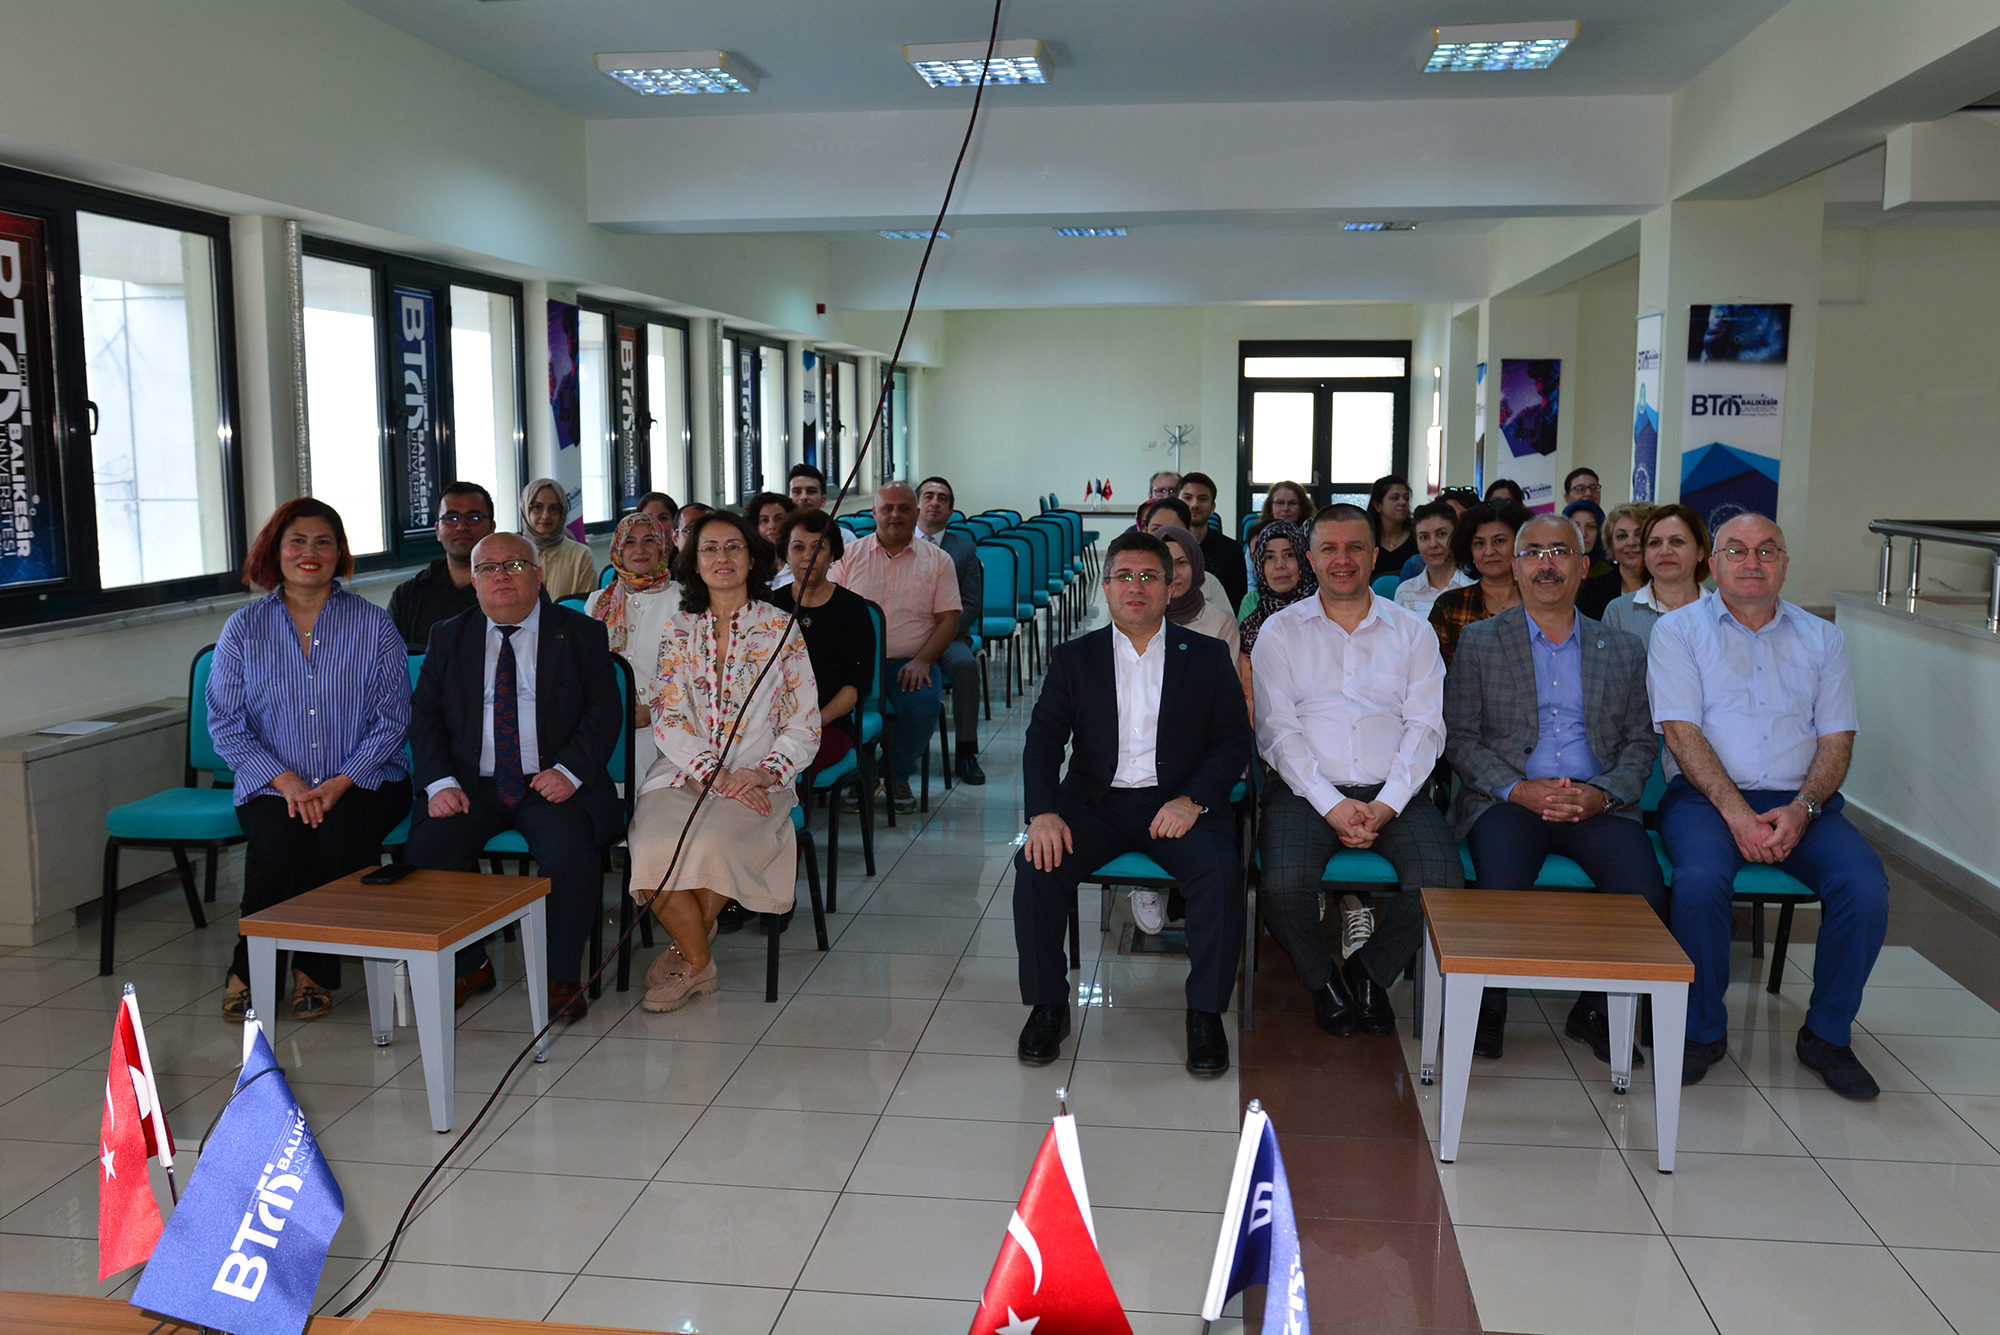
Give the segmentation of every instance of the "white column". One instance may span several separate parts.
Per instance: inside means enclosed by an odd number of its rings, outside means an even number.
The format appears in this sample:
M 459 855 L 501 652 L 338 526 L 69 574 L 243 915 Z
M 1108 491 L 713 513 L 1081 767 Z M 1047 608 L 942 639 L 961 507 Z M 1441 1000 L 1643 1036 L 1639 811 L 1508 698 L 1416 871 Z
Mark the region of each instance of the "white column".
M 294 398 L 297 388 L 293 365 L 283 219 L 253 215 L 231 217 L 230 242 L 236 332 L 238 411 L 236 442 L 242 465 L 245 532 L 254 533 L 279 504 L 299 494 L 298 439 L 294 424 Z

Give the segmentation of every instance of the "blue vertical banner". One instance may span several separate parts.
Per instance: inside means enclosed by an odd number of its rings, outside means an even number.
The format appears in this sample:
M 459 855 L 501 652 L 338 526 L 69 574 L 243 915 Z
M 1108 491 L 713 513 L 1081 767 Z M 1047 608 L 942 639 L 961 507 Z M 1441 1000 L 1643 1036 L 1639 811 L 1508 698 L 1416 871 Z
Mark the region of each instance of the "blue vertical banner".
M 1527 507 L 1540 515 L 1555 511 L 1558 499 L 1554 463 L 1559 437 L 1561 366 L 1560 359 L 1502 359 L 1497 423 L 1508 449 L 1503 465 L 1523 490 Z
M 436 294 L 424 289 L 396 285 L 392 290 L 396 352 L 398 465 L 402 474 L 402 531 L 407 534 L 431 532 L 435 525 L 442 464 L 437 415 L 437 361 Z
M 1638 316 L 1635 367 L 1635 398 L 1633 414 L 1631 497 L 1634 502 L 1650 503 L 1656 501 L 1658 472 L 1659 406 L 1662 392 L 1664 315 L 1658 312 Z
M 34 216 L 0 212 L 0 468 L 5 490 L 0 497 L 0 588 L 56 581 L 67 575 L 58 435 L 55 431 L 54 352 L 51 318 L 51 281 L 46 262 L 46 221 Z
M 617 413 L 617 472 L 618 510 L 622 512 L 636 509 L 646 488 L 641 459 L 638 384 L 640 362 L 640 333 L 636 326 L 619 325 L 615 328 Z
M 1481 362 L 1475 365 L 1474 411 L 1475 415 L 1475 470 L 1474 487 L 1483 498 L 1486 485 L 1486 387 L 1487 363 Z
M 581 542 L 586 538 L 581 501 L 582 460 L 580 442 L 580 308 L 575 304 L 551 299 L 546 303 L 549 377 L 548 392 L 552 417 L 554 450 L 550 475 L 565 487 L 569 519 L 567 527 L 570 536 Z
M 1680 500 L 1700 513 L 1711 532 L 1732 515 L 1750 510 L 1775 517 L 1778 496 L 1791 305 L 1716 304 L 1691 306 L 1687 346 L 1687 407 L 1681 459 Z

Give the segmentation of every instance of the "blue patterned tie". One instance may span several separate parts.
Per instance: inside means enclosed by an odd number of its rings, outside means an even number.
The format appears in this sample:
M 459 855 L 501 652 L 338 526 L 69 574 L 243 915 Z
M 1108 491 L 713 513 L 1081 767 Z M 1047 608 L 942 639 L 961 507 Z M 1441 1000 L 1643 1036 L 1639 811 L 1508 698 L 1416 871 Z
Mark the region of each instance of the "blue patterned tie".
M 522 768 L 517 689 L 517 665 L 511 637 L 520 626 L 496 625 L 503 638 L 494 676 L 494 779 L 500 800 L 510 809 L 517 807 L 525 797 L 526 789 Z

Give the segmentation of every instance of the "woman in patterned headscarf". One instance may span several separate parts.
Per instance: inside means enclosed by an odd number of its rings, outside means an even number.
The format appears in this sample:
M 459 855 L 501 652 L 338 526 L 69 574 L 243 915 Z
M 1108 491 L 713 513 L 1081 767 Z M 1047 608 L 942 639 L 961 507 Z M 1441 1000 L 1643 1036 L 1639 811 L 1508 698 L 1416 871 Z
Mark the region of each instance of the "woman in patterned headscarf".
M 1252 689 L 1251 656 L 1260 628 L 1272 614 L 1317 592 L 1317 581 L 1308 561 L 1306 536 L 1296 524 L 1274 519 L 1260 526 L 1251 542 L 1251 556 L 1258 602 L 1241 624 L 1238 667 L 1248 705 L 1253 701 Z
M 632 668 L 640 702 L 648 699 L 658 670 L 659 648 L 668 618 L 680 607 L 679 586 L 673 581 L 671 561 L 675 549 L 662 521 L 644 512 L 627 515 L 615 528 L 609 556 L 615 575 L 612 584 L 592 592 L 585 604 L 587 614 L 605 623 L 612 652 L 625 658 Z M 643 774 L 654 757 L 650 716 L 642 710 L 634 709 L 635 771 Z

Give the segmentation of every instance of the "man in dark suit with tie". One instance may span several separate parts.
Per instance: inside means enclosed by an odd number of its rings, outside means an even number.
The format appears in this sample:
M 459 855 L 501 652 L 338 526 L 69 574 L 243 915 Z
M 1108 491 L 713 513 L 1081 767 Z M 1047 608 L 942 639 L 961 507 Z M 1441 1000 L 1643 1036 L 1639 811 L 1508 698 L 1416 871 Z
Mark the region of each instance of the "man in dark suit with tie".
M 1191 968 L 1186 988 L 1187 1069 L 1198 1077 L 1220 1077 L 1230 1066 L 1222 1015 L 1230 1002 L 1244 927 L 1242 871 L 1228 816 L 1229 793 L 1251 757 L 1255 741 L 1236 670 L 1222 641 L 1174 626 L 1165 619 L 1173 562 L 1163 542 L 1149 535 L 1126 533 L 1107 548 L 1103 584 L 1113 624 L 1056 648 L 1026 736 L 1023 763 L 1028 833 L 1015 867 L 1014 914 L 1023 1001 L 1033 1008 L 1017 1045 L 1021 1061 L 1035 1066 L 1053 1062 L 1070 1027 L 1066 935 L 1080 880 L 1117 855 L 1144 852 L 1176 879 L 1184 896 Z M 1068 773 L 1059 774 L 1066 744 L 1072 749 Z
M 1576 595 L 1588 562 L 1577 526 L 1562 516 L 1542 515 L 1519 528 L 1514 569 L 1523 602 L 1464 630 L 1444 686 L 1445 755 L 1462 780 L 1452 808 L 1452 835 L 1467 841 L 1480 888 L 1531 889 L 1547 854 L 1560 854 L 1576 861 L 1600 892 L 1642 895 L 1659 912 L 1667 905 L 1662 872 L 1640 818 L 1639 803 L 1659 753 L 1646 687 L 1646 648 L 1637 637 L 1584 616 L 1576 609 Z M 1590 1045 L 1599 1061 L 1610 1061 L 1609 1024 L 1604 993 L 1582 993 L 1566 1022 L 1566 1034 Z M 1507 992 L 1496 987 L 1483 997 L 1474 1054 L 1497 1059 L 1504 1047 Z
M 603 892 L 599 850 L 622 833 L 619 799 L 605 768 L 625 722 L 604 624 L 541 598 L 541 574 L 532 546 L 515 534 L 493 534 L 473 551 L 472 570 L 479 606 L 433 627 L 412 703 L 410 733 L 416 785 L 425 795 L 411 829 L 406 856 L 416 866 L 470 872 L 486 842 L 505 829 L 518 829 L 552 884 L 547 910 L 548 970 L 551 1014 L 580 1018 L 588 1007 L 580 989 L 582 949 Z M 494 986 L 494 972 L 482 943 L 458 951 L 457 1003 Z

